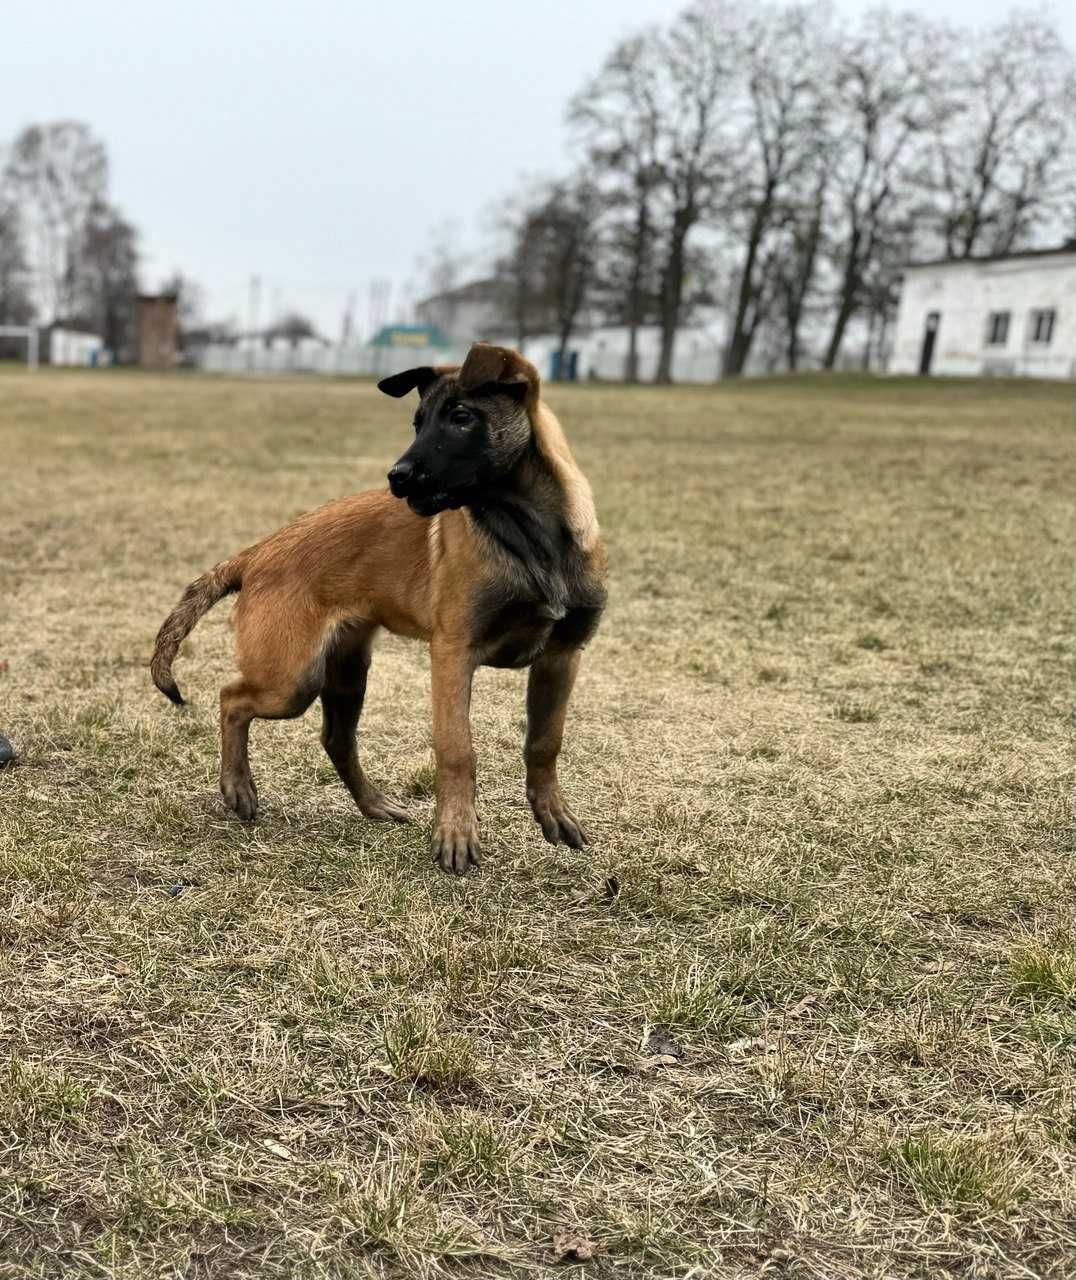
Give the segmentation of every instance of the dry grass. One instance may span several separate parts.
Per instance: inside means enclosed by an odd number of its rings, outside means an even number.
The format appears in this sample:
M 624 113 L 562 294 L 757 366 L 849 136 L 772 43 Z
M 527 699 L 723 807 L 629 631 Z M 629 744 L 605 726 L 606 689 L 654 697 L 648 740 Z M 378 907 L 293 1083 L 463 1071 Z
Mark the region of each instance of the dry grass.
M 387 639 L 376 657 L 364 738 L 371 775 L 414 807 L 418 822 L 403 830 L 364 823 L 320 754 L 314 720 L 256 727 L 252 749 L 264 815 L 252 831 L 225 818 L 216 796 L 215 698 L 230 666 L 225 607 L 195 631 L 178 671 L 195 705 L 178 713 L 151 689 L 144 667 L 155 628 L 189 578 L 218 558 L 330 495 L 378 484 L 408 433 L 406 413 L 363 383 L 1 374 L 0 721 L 23 755 L 0 781 L 0 1273 L 5 1277 L 495 1277 L 583 1266 L 591 1276 L 1070 1276 L 1076 1268 L 1076 956 L 1070 816 L 1072 388 L 815 379 L 706 389 L 569 389 L 551 394 L 595 487 L 612 554 L 612 607 L 585 663 L 564 770 L 568 795 L 598 836 L 586 855 L 544 846 L 521 795 L 522 677 L 482 672 L 475 707 L 488 868 L 463 883 L 439 875 L 425 860 L 430 791 L 425 650 Z

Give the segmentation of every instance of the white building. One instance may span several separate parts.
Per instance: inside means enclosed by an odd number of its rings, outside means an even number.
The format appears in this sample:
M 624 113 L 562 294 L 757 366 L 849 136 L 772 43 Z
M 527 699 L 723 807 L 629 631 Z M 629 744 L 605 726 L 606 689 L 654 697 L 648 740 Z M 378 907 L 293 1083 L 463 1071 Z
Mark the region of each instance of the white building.
M 513 328 L 503 284 L 496 279 L 489 278 L 472 281 L 422 300 L 415 306 L 415 318 L 421 324 L 432 325 L 448 336 L 450 341 L 467 342 L 477 336 L 503 333 Z
M 629 330 L 623 326 L 605 326 L 574 334 L 569 343 L 569 356 L 575 356 L 575 377 L 579 380 L 621 381 L 625 377 L 629 340 Z M 718 378 L 723 354 L 723 331 L 719 321 L 711 319 L 710 323 L 681 328 L 676 335 L 672 366 L 673 380 L 679 382 L 712 382 Z M 636 341 L 637 375 L 640 381 L 652 381 L 656 373 L 660 353 L 661 331 L 657 326 L 647 325 L 639 328 Z M 552 379 L 554 366 L 554 354 L 559 348 L 559 339 L 550 333 L 527 339 L 522 353 L 535 364 L 543 378 Z M 505 340 L 511 345 L 512 339 L 506 336 Z
M 1000 257 L 940 261 L 907 266 L 905 270 L 889 372 L 900 374 L 989 375 L 1076 379 L 1076 240 L 1058 249 L 1022 252 Z
M 56 325 L 41 330 L 41 358 L 43 362 L 56 366 L 99 366 L 110 362 L 103 340 L 99 335 Z

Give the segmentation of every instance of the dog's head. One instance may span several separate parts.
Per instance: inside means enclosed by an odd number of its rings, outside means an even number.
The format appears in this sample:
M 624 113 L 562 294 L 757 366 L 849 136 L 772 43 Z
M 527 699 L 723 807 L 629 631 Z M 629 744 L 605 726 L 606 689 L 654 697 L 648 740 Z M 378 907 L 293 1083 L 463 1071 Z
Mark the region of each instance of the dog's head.
M 397 399 L 416 389 L 421 399 L 414 420 L 416 439 L 387 474 L 391 491 L 397 498 L 405 498 L 416 513 L 425 516 L 480 501 L 510 472 L 525 451 L 532 435 L 531 414 L 538 401 L 539 381 L 536 369 L 514 350 L 476 342 L 461 366 L 419 367 L 380 380 L 379 389 Z

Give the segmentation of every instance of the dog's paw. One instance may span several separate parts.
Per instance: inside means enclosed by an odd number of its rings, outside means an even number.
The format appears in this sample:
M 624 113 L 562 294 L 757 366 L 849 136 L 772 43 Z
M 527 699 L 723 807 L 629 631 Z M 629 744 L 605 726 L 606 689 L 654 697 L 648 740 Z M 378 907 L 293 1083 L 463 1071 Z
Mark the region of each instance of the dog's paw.
M 359 803 L 359 808 L 366 818 L 375 821 L 390 821 L 400 823 L 408 823 L 411 819 L 411 815 L 404 807 L 391 800 L 378 791 L 372 790 L 363 796 Z
M 221 790 L 225 805 L 243 822 L 254 822 L 257 812 L 257 793 L 252 780 L 248 778 L 225 777 L 221 781 Z
M 431 844 L 432 857 L 441 869 L 449 874 L 464 875 L 473 867 L 481 867 L 481 850 L 478 835 L 477 823 L 473 817 L 461 820 L 442 819 L 436 822 Z
M 540 791 L 530 788 L 528 792 L 528 799 L 535 819 L 541 827 L 545 840 L 552 844 L 562 843 L 577 849 L 589 844 L 589 836 L 582 824 L 577 820 L 565 802 L 558 788 Z

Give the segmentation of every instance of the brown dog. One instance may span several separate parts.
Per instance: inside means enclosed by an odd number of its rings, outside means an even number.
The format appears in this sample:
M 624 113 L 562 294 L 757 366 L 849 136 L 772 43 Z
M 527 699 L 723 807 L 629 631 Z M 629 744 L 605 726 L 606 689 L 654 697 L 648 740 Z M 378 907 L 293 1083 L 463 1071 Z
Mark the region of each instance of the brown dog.
M 472 678 L 477 666 L 527 667 L 526 796 L 547 840 L 580 848 L 588 838 L 562 797 L 555 768 L 581 649 L 596 629 L 603 608 L 605 559 L 589 485 L 573 460 L 558 421 L 540 399 L 536 369 L 513 350 L 476 343 L 461 367 L 417 368 L 382 380 L 380 389 L 397 398 L 417 389 L 416 440 L 389 472 L 390 492 L 372 491 L 338 500 L 298 519 L 192 582 L 159 631 L 150 671 L 157 687 L 176 703 L 183 701 L 171 672 L 177 649 L 202 615 L 226 594 L 241 591 L 234 617 L 241 678 L 221 690 L 221 788 L 226 803 L 242 820 L 253 820 L 258 800 L 247 757 L 251 720 L 298 717 L 320 694 L 323 711 L 322 744 L 361 811 L 369 818 L 406 821 L 408 814 L 369 783 L 358 761 L 355 737 L 364 699 L 373 638 L 379 628 L 430 643 L 437 795 L 432 851 L 442 869 L 460 874 L 479 863 L 474 756 L 468 719 Z

